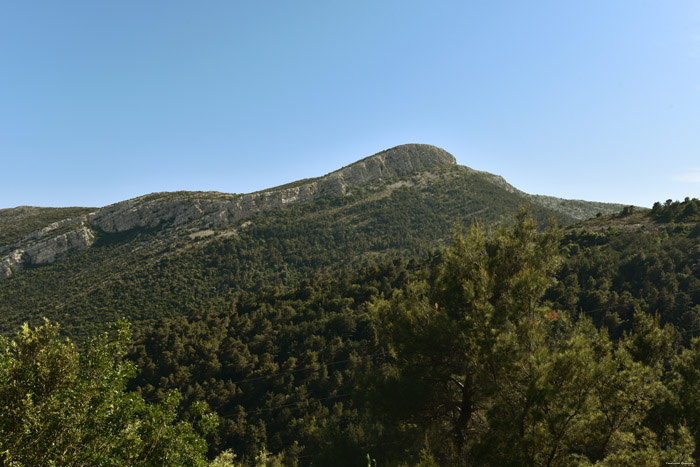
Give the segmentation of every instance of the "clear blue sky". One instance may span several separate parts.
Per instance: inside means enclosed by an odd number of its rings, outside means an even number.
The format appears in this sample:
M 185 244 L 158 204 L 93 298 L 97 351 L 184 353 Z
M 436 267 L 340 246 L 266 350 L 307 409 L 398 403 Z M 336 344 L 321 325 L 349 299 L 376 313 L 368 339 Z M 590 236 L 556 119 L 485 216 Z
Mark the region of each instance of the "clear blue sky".
M 432 143 L 453 153 L 460 164 L 502 175 L 515 186 L 530 193 L 649 206 L 655 201 L 700 196 L 700 2 L 695 0 L 479 1 L 186 1 L 24 1 L 4 2 L 0 8 L 0 208 L 22 205 L 55 206 L 101 206 L 154 191 L 209 190 L 243 193 L 322 174 L 389 147 L 408 142 Z

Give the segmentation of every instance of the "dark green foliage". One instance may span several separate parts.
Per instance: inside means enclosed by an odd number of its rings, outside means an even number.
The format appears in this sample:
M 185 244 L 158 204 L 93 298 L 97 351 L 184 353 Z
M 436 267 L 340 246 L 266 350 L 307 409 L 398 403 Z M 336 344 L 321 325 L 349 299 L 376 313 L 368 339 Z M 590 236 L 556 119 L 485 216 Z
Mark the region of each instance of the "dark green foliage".
M 635 310 L 613 340 L 584 315 L 579 317 L 544 299 L 545 290 L 558 291 L 556 271 L 566 271 L 566 262 L 558 254 L 557 230 L 538 233 L 535 222 L 522 212 L 513 228 L 500 230 L 488 239 L 475 227 L 466 238 L 459 236 L 445 252 L 420 263 L 390 262 L 331 280 L 320 275 L 291 289 L 260 288 L 257 292 L 240 294 L 228 309 L 197 314 L 190 319 L 165 320 L 141 335 L 131 356 L 143 370 L 134 383 L 149 397 L 160 397 L 165 388 L 180 387 L 187 401 L 206 400 L 222 417 L 222 424 L 210 440 L 211 454 L 230 448 L 248 462 L 264 447 L 282 455 L 289 462 L 319 465 L 364 465 L 367 452 L 380 463 L 419 462 L 426 465 L 584 465 L 597 462 L 618 465 L 690 460 L 698 433 L 687 414 L 699 409 L 694 395 L 694 354 L 682 350 L 672 326 L 659 327 L 659 320 Z M 578 233 L 576 243 L 566 239 L 566 251 L 608 247 L 626 234 Z
M 699 200 L 657 203 L 650 212 L 628 208 L 619 216 L 601 216 L 563 235 L 553 228 L 539 231 L 553 211 L 535 207 L 535 220 L 522 210 L 513 223 L 511 217 L 521 197 L 461 168 L 447 168 L 353 188 L 347 195 L 253 216 L 231 229 L 201 239 L 165 229 L 138 229 L 118 234 L 101 234 L 93 247 L 53 265 L 31 268 L 0 283 L 0 328 L 5 334 L 25 320 L 38 324 L 42 315 L 61 322 L 64 332 L 86 342 L 83 348 L 56 340 L 56 327 L 27 328 L 17 338 L 26 348 L 24 361 L 3 339 L 0 393 L 1 452 L 23 463 L 95 464 L 113 465 L 147 463 L 173 454 L 203 462 L 204 444 L 179 409 L 174 390 L 181 392 L 185 407 L 205 400 L 222 420 L 208 438 L 210 458 L 229 448 L 243 465 L 262 464 L 266 452 L 274 452 L 273 462 L 325 465 L 367 465 L 368 456 L 382 464 L 463 465 L 640 465 L 687 460 L 699 442 L 700 256 Z M 127 358 L 139 368 L 123 361 L 125 334 L 88 341 L 122 315 L 136 324 L 137 336 Z M 51 211 L 12 212 L 27 223 L 5 222 L 1 235 L 13 240 L 59 213 Z M 433 253 L 449 241 L 452 229 L 468 226 L 479 217 L 485 225 L 505 225 L 488 236 L 476 226 L 464 237 L 458 234 L 449 248 Z
M 544 292 L 553 281 L 557 262 L 555 232 L 537 234 L 533 221 L 521 216 L 512 230 L 502 230 L 489 240 L 475 227 L 465 239 L 459 236 L 448 250 L 433 284 L 417 284 L 409 293 L 378 304 L 392 348 L 392 358 L 384 369 L 385 379 L 376 390 L 384 395 L 377 407 L 392 423 L 386 425 L 388 434 L 401 443 L 388 457 L 416 462 L 430 452 L 430 458 L 442 465 L 564 465 L 655 465 L 665 462 L 690 460 L 694 447 L 687 425 L 668 411 L 650 420 L 656 408 L 673 399 L 665 381 L 676 377 L 667 364 L 674 352 L 672 328 L 659 329 L 656 322 L 643 313 L 636 316 L 634 330 L 617 343 L 610 340 L 606 332 L 595 328 L 586 316 L 574 321 L 542 300 Z
M 206 465 L 206 444 L 189 422 L 175 420 L 179 397 L 176 391 L 165 394 L 161 404 L 147 404 L 140 395 L 125 392 L 127 379 L 134 375 L 134 365 L 123 360 L 129 338 L 128 329 L 120 324 L 112 335 L 104 335 L 91 341 L 81 353 L 72 342 L 59 340 L 57 326 L 47 323 L 32 331 L 26 324 L 13 341 L 0 337 L 0 466 L 76 465 Z M 205 432 L 216 424 L 216 418 L 205 413 L 205 407 L 200 403 L 197 407 L 198 424 Z
M 75 452 L 95 452 L 79 433 L 112 438 L 104 455 L 122 456 L 121 426 L 148 416 L 167 433 L 167 441 L 200 459 L 204 446 L 188 425 L 177 422 L 189 416 L 176 409 L 171 390 L 181 393 L 185 407 L 204 401 L 220 416 L 220 425 L 208 436 L 210 459 L 223 452 L 218 464 L 365 465 L 375 459 L 379 465 L 592 465 L 653 465 L 697 459 L 699 401 L 697 395 L 699 346 L 697 339 L 700 248 L 691 228 L 638 231 L 621 227 L 596 231 L 578 229 L 563 236 L 555 227 L 539 231 L 538 223 L 523 209 L 512 224 L 487 235 L 476 226 L 435 255 L 422 242 L 431 231 L 412 217 L 433 219 L 437 242 L 444 221 L 416 191 L 400 189 L 376 198 L 358 193 L 279 213 L 258 215 L 235 236 L 187 244 L 169 244 L 155 231 L 136 231 L 102 238 L 91 252 L 95 271 L 139 245 L 142 269 L 108 278 L 85 297 L 72 296 L 74 333 L 86 336 L 103 324 L 80 321 L 103 309 L 110 317 L 122 312 L 141 321 L 128 358 L 139 370 L 124 391 L 131 364 L 121 361 L 126 341 L 106 338 L 79 348 L 51 339 L 57 392 L 62 396 L 42 409 L 17 418 L 30 427 L 60 428 L 51 420 L 77 420 L 62 446 L 87 445 Z M 105 369 L 104 387 L 117 388 L 115 399 L 97 397 L 85 368 L 119 368 L 119 378 Z M 39 268 L 9 280 L 60 287 L 57 278 Z M 123 408 L 116 422 L 109 418 L 110 403 Z M 17 373 L 7 374 L 8 387 L 24 379 Z M 394 212 L 383 202 L 416 207 Z M 413 251 L 424 260 L 401 260 Z M 400 226 L 405 224 L 418 235 L 413 239 Z M 71 408 L 80 401 L 91 413 Z M 69 267 L 82 266 L 76 257 L 68 260 Z M 636 222 L 643 212 L 626 216 Z M 138 434 L 148 440 L 156 431 Z M 152 407 L 143 400 L 163 401 Z
M 660 418 L 665 418 L 671 420 L 683 420 L 691 430 L 696 446 L 695 462 L 700 459 L 700 394 L 698 390 L 700 386 L 700 339 L 694 338 L 689 347 L 684 349 L 671 360 L 672 369 L 667 378 L 667 383 L 672 395 L 669 401 L 658 409 L 656 415 Z
M 313 460 L 321 465 L 361 465 L 376 429 L 363 410 L 367 396 L 362 390 L 364 375 L 385 358 L 375 322 L 367 312 L 367 304 L 381 296 L 389 297 L 415 273 L 416 265 L 395 261 L 381 266 L 369 267 L 336 280 L 317 277 L 285 292 L 269 287 L 254 293 L 243 293 L 224 311 L 200 313 L 188 319 L 162 320 L 138 337 L 130 356 L 141 370 L 134 382 L 148 398 L 160 398 L 167 388 L 180 388 L 187 403 L 203 399 L 221 416 L 221 423 L 210 441 L 211 453 L 231 449 L 244 460 L 252 460 L 264 446 L 272 452 L 282 452 L 289 461 L 297 459 L 306 463 Z
M 676 221 L 689 222 L 696 222 L 700 221 L 700 200 L 686 197 L 683 202 L 668 199 L 663 205 L 657 201 L 653 206 L 651 214 L 654 219 L 663 222 L 672 222 Z
M 621 217 L 625 217 L 631 215 L 634 211 L 634 206 L 627 206 L 623 208 L 619 215 Z
M 686 343 L 694 336 L 700 336 L 700 238 L 692 234 L 694 230 L 687 229 L 669 234 L 666 230 L 648 231 L 627 231 L 611 230 L 596 232 L 575 230 L 567 234 L 563 242 L 564 250 L 568 256 L 558 274 L 559 283 L 549 291 L 548 296 L 563 308 L 573 313 L 582 312 L 593 318 L 597 325 L 604 326 L 616 337 L 629 327 L 636 309 L 652 314 L 658 313 L 662 323 L 670 323 L 675 326 Z

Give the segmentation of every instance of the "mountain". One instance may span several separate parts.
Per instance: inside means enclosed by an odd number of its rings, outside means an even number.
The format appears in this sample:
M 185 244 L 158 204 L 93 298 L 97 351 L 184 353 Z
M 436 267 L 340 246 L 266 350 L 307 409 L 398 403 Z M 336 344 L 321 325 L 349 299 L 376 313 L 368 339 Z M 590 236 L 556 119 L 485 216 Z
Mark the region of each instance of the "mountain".
M 600 401 L 601 373 L 589 373 L 591 382 L 560 376 L 562 370 L 588 368 L 579 358 L 595 348 L 610 348 L 610 339 L 633 353 L 627 359 L 637 368 L 657 364 L 658 371 L 689 358 L 688 347 L 700 333 L 700 200 L 689 200 L 642 210 L 627 207 L 620 213 L 595 217 L 564 228 L 560 246 L 539 242 L 534 249 L 505 241 L 502 232 L 492 235 L 484 256 L 471 256 L 480 243 L 463 239 L 450 249 L 416 260 L 395 259 L 330 275 L 322 274 L 288 288 L 262 287 L 254 292 L 241 292 L 230 303 L 177 319 L 158 319 L 136 338 L 131 358 L 141 370 L 134 384 L 147 398 L 160 399 L 165 388 L 179 388 L 189 404 L 204 400 L 223 417 L 217 434 L 208 440 L 214 454 L 230 448 L 243 458 L 253 459 L 264 446 L 304 465 L 363 465 L 368 452 L 377 457 L 378 465 L 408 456 L 414 464 L 435 420 L 456 413 L 443 409 L 451 397 L 463 402 L 462 380 L 454 379 L 474 352 L 474 347 L 458 349 L 450 337 L 461 336 L 480 315 L 478 301 L 468 299 L 483 282 L 466 272 L 483 266 L 483 257 L 493 255 L 508 272 L 528 252 L 555 264 L 539 322 L 533 321 L 530 301 L 512 308 L 525 325 L 521 331 L 552 329 L 551 338 L 542 340 L 557 350 L 557 362 L 543 367 L 549 382 L 541 392 L 575 403 L 566 412 L 571 419 L 580 415 L 580 390 Z M 698 413 L 686 396 L 697 387 L 697 340 L 695 356 L 678 380 L 668 372 L 661 380 L 673 384 L 672 396 L 651 410 L 654 427 L 663 426 L 664 420 L 688 419 L 688 427 L 700 427 L 691 414 Z M 573 321 L 597 341 L 560 344 Z M 404 381 L 397 381 L 397 368 L 412 357 L 425 367 L 408 372 Z M 604 419 L 585 415 L 571 429 L 573 450 L 580 456 L 580 421 Z M 443 433 L 429 442 L 431 450 L 443 444 L 450 453 L 453 432 Z M 385 347 L 393 328 L 403 338 L 403 347 Z M 530 405 L 518 397 L 497 419 Z M 453 355 L 457 364 L 443 373 L 447 385 L 434 377 Z M 465 289 L 458 295 L 445 295 L 441 280 Z M 447 326 L 450 303 L 466 310 Z M 605 358 L 600 359 L 614 378 L 625 372 Z M 497 256 L 498 237 L 516 254 Z M 516 439 L 522 438 L 518 422 L 485 426 L 513 427 Z M 508 302 L 524 288 L 509 283 Z M 606 393 L 622 404 L 627 390 Z M 573 382 L 571 395 L 562 394 L 562 381 Z M 608 451 L 595 449 L 586 453 L 594 461 Z M 469 255 L 470 261 L 456 261 L 455 250 Z M 508 465 L 507 458 L 478 465 Z M 521 231 L 510 240 L 534 238 Z M 546 402 L 547 409 L 537 414 L 552 413 L 556 404 Z M 506 352 L 493 361 L 498 362 L 518 352 Z M 518 379 L 508 375 L 498 388 Z M 700 430 L 691 428 L 699 447 Z M 432 465 L 462 465 L 444 460 Z M 494 378 L 491 366 L 483 381 Z M 558 434 L 563 425 L 548 425 Z M 641 459 L 651 455 L 646 444 Z M 503 445 L 498 442 L 493 449 L 500 454 Z M 412 438 L 410 426 L 419 432 Z M 627 402 L 637 407 L 638 398 Z M 570 459 L 557 465 L 571 465 Z
M 260 459 L 291 465 L 463 465 L 464 458 L 477 465 L 604 463 L 611 461 L 626 465 L 700 459 L 700 425 L 697 386 L 700 369 L 700 200 L 657 203 L 649 210 L 525 194 L 497 176 L 457 165 L 449 154 L 431 146 L 409 145 L 388 150 L 324 176 L 249 194 L 197 193 L 156 193 L 102 208 L 19 208 L 0 211 L 0 246 L 4 275 L 0 282 L 0 343 L 5 345 L 4 361 L 5 425 L 29 427 L 5 432 L 21 440 L 7 446 L 54 445 L 53 420 L 65 420 L 70 401 L 80 401 L 78 429 L 92 439 L 97 420 L 123 413 L 102 394 L 145 407 L 161 401 L 177 421 L 199 420 L 192 409 L 205 402 L 220 422 L 206 437 L 210 457 L 259 466 Z M 79 343 L 59 340 L 54 327 L 18 331 L 13 345 L 3 337 L 27 319 L 34 325 L 45 315 Z M 123 378 L 114 380 L 128 395 L 104 383 L 103 363 L 113 360 Z M 134 323 L 130 344 L 126 325 L 85 343 L 121 316 Z M 453 231 L 478 220 L 485 228 L 452 237 Z M 537 231 L 552 216 L 566 228 Z M 530 201 L 535 220 L 517 206 Z M 120 427 L 134 419 L 118 416 L 119 432 L 134 437 Z M 99 396 L 82 377 L 97 381 Z M 65 368 L 85 369 L 80 379 Z M 515 222 L 512 226 L 488 233 L 492 227 Z M 136 366 L 135 373 L 123 372 L 124 364 Z
M 182 192 L 154 193 L 100 208 L 19 208 L 0 210 L 0 332 L 6 332 L 24 321 L 35 321 L 42 316 L 61 322 L 68 333 L 81 337 L 101 328 L 105 322 L 123 317 L 139 324 L 165 316 L 178 316 L 227 303 L 241 290 L 258 290 L 266 286 L 286 287 L 314 274 L 345 270 L 382 259 L 423 255 L 448 242 L 455 228 L 477 220 L 489 227 L 509 222 L 518 206 L 529 201 L 538 220 L 544 224 L 551 217 L 565 225 L 588 217 L 620 211 L 624 206 L 530 195 L 517 190 L 499 176 L 457 165 L 454 156 L 435 146 L 412 144 L 391 148 L 325 175 L 249 194 L 233 194 L 214 192 Z

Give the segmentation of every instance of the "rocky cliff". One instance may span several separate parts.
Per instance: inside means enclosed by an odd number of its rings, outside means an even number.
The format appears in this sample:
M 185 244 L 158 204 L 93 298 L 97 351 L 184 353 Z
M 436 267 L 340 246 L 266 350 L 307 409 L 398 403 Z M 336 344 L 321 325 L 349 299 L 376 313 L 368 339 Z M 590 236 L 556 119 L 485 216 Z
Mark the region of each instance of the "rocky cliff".
M 211 228 L 232 225 L 253 214 L 311 202 L 320 198 L 346 195 L 351 188 L 378 180 L 408 175 L 440 167 L 456 166 L 456 160 L 451 154 L 435 146 L 416 144 L 409 144 L 388 149 L 318 178 L 304 180 L 254 193 L 244 194 L 232 194 L 213 192 L 174 192 L 150 194 L 101 208 L 87 214 L 55 222 L 21 237 L 19 241 L 13 239 L 11 244 L 0 245 L 0 279 L 5 278 L 27 266 L 53 263 L 66 254 L 89 248 L 99 235 L 108 235 L 139 228 L 156 229 L 160 232 L 168 231 L 168 235 L 195 235 L 199 232 L 211 232 Z M 478 178 L 542 207 L 578 219 L 594 216 L 597 212 L 606 213 L 619 211 L 622 207 L 618 205 L 568 200 L 527 194 L 510 185 L 501 176 L 462 167 L 459 169 L 475 174 Z M 179 233 L 172 233 L 181 226 L 185 229 Z
M 434 146 L 413 144 L 396 147 L 371 156 L 319 178 L 302 181 L 289 185 L 260 192 L 242 195 L 226 195 L 218 193 L 202 194 L 202 199 L 183 198 L 178 194 L 149 195 L 105 207 L 88 216 L 89 224 L 100 231 L 109 233 L 120 232 L 139 227 L 152 228 L 165 225 L 177 226 L 199 220 L 211 227 L 230 224 L 256 213 L 313 201 L 319 198 L 345 194 L 348 188 L 384 178 L 405 175 L 432 167 L 456 164 L 455 158 L 447 152 Z
M 176 227 L 194 223 L 199 226 L 213 227 L 232 224 L 256 213 L 309 202 L 321 198 L 345 194 L 349 188 L 380 179 L 405 175 L 434 167 L 457 164 L 455 158 L 446 151 L 430 145 L 408 144 L 386 150 L 321 177 L 297 182 L 292 184 L 255 193 L 240 195 L 213 192 L 203 193 L 180 192 L 176 193 L 156 193 L 110 205 L 84 216 L 55 223 L 25 236 L 20 242 L 0 248 L 0 279 L 5 278 L 29 265 L 48 264 L 68 253 L 86 249 L 95 242 L 95 231 L 108 234 L 127 231 L 136 228 L 159 228 Z
M 51 264 L 66 253 L 84 250 L 93 244 L 95 240 L 94 232 L 87 225 L 81 224 L 65 233 L 51 234 L 51 229 L 44 234 L 50 234 L 41 238 L 41 231 L 30 234 L 22 244 L 0 259 L 0 279 L 5 278 L 29 265 Z

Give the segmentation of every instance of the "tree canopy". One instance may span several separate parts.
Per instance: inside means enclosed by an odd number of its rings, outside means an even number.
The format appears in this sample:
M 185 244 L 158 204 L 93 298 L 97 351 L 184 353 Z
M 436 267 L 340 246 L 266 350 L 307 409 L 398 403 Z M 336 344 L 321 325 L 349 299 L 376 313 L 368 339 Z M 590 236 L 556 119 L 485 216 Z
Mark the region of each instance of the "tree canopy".
M 48 322 L 32 330 L 26 324 L 13 340 L 0 336 L 0 466 L 59 466 L 206 465 L 206 443 L 201 436 L 216 425 L 217 417 L 207 412 L 205 405 L 201 403 L 193 407 L 190 420 L 176 420 L 177 408 L 180 397 L 177 391 L 168 392 L 161 404 L 149 404 L 138 394 L 126 391 L 126 381 L 136 373 L 133 364 L 123 359 L 129 340 L 128 327 L 120 322 L 112 332 L 93 339 L 82 352 L 71 341 L 59 339 L 58 326 Z
M 700 305 L 700 250 L 693 226 L 676 224 L 645 230 L 571 230 L 563 234 L 554 224 L 543 230 L 524 208 L 509 226 L 488 232 L 477 224 L 454 235 L 453 243 L 420 259 L 386 258 L 334 274 L 320 271 L 286 288 L 273 282 L 212 303 L 187 316 L 161 317 L 150 326 L 137 328 L 133 341 L 123 323 L 81 345 L 60 338 L 57 325 L 26 326 L 13 338 L 0 340 L 0 465 L 206 465 L 207 459 L 219 466 L 320 465 L 495 465 L 567 466 L 658 465 L 667 462 L 698 462 L 700 441 L 700 342 L 697 316 Z
M 440 465 L 648 465 L 692 459 L 694 444 L 689 428 L 681 418 L 669 417 L 671 410 L 652 421 L 651 412 L 672 399 L 668 383 L 680 384 L 676 372 L 667 371 L 674 337 L 671 326 L 661 329 L 653 318 L 638 312 L 632 331 L 615 343 L 586 316 L 572 316 L 542 299 L 553 282 L 560 260 L 558 253 L 558 231 L 553 227 L 540 234 L 528 212 L 521 211 L 512 229 L 501 228 L 489 238 L 475 225 L 466 236 L 458 235 L 446 252 L 433 283 L 415 283 L 406 293 L 378 303 L 376 312 L 382 316 L 393 358 L 379 387 L 388 403 L 380 405 L 394 422 L 390 425 L 396 437 L 414 446 L 425 445 L 423 453 L 413 450 L 412 462 L 428 455 Z M 680 361 L 688 362 L 692 357 L 684 353 Z

